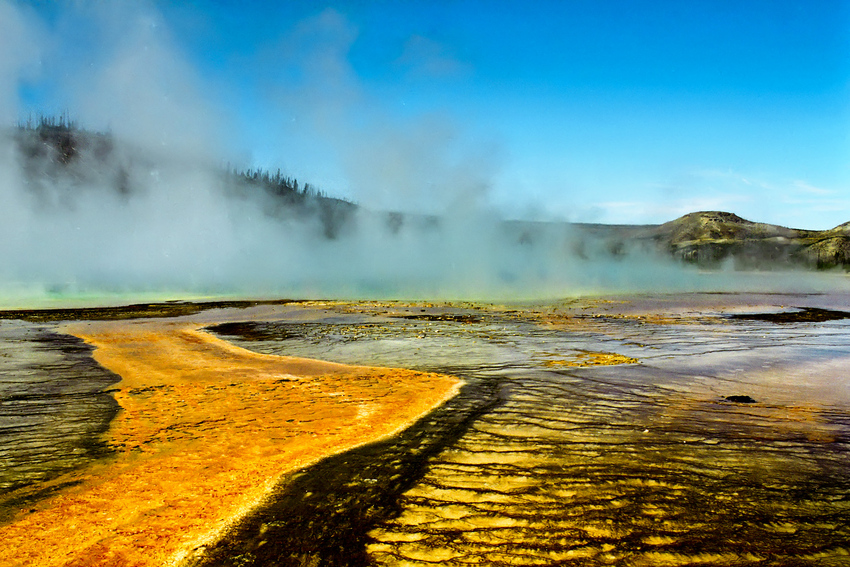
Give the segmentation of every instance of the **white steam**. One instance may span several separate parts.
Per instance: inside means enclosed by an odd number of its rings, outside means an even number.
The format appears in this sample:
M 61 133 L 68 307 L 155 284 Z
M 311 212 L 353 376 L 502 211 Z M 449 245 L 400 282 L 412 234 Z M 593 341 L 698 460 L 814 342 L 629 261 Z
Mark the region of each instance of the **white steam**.
M 239 193 L 221 170 L 229 145 L 223 141 L 228 121 L 209 86 L 177 48 L 160 14 L 145 3 L 68 3 L 49 26 L 18 4 L 0 0 L 0 116 L 8 126 L 0 135 L 0 296 L 5 304 L 47 297 L 157 293 L 175 297 L 240 294 L 247 296 L 526 299 L 631 290 L 654 291 L 780 287 L 775 279 L 723 274 L 706 276 L 650 254 L 616 257 L 576 254 L 575 232 L 568 224 L 506 224 L 486 206 L 490 181 L 499 171 L 500 153 L 496 144 L 469 139 L 440 111 L 402 117 L 379 107 L 361 87 L 346 57 L 358 33 L 338 12 L 326 11 L 298 25 L 268 56 L 279 64 L 278 77 L 263 89 L 276 103 L 277 114 L 268 116 L 291 141 L 327 153 L 328 166 L 345 178 L 347 195 L 363 205 L 332 223 L 316 205 L 288 212 L 260 189 Z M 63 168 L 49 159 L 26 161 L 12 125 L 24 110 L 20 92 L 29 83 L 56 90 L 49 104 L 65 108 L 86 127 L 110 130 L 114 143 L 106 153 L 83 147 L 74 162 Z M 72 51 L 62 40 L 83 21 L 93 32 L 88 49 Z

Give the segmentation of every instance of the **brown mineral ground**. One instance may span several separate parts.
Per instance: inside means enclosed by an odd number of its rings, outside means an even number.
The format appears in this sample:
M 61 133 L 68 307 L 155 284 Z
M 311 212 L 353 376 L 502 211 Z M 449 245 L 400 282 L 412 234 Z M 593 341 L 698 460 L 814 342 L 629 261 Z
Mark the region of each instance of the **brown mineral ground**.
M 396 433 L 457 393 L 461 382 L 449 376 L 398 369 L 349 366 L 300 358 L 263 355 L 244 350 L 203 332 L 197 323 L 162 321 L 73 323 L 64 330 L 96 346 L 95 360 L 121 377 L 113 393 L 122 410 L 109 428 L 107 441 L 117 452 L 110 460 L 57 481 L 78 483 L 43 501 L 0 528 L 0 566 L 113 566 L 178 565 L 197 554 L 255 506 L 285 474 L 328 456 Z

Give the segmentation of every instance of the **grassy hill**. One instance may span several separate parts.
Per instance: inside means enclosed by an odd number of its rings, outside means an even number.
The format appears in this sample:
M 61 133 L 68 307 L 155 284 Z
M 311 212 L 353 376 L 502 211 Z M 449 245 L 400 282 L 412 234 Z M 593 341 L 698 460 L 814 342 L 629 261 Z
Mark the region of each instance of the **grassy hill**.
M 749 221 L 731 213 L 711 211 L 692 213 L 654 228 L 649 236 L 671 255 L 687 262 L 708 265 L 731 261 L 739 268 L 761 268 L 779 265 L 801 265 L 818 268 L 829 268 L 847 265 L 850 260 L 850 224 L 845 224 L 826 231 L 805 230 Z

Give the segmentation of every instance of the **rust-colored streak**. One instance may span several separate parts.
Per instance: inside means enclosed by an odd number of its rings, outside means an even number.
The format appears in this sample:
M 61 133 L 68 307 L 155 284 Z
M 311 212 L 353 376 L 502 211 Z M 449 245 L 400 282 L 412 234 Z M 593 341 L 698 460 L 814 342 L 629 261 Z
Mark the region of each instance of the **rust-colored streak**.
M 65 330 L 94 345 L 97 362 L 122 377 L 114 394 L 122 409 L 109 430 L 108 443 L 118 450 L 115 459 L 77 474 L 78 485 L 39 504 L 35 509 L 0 528 L 0 566 L 116 566 L 177 565 L 223 533 L 227 527 L 259 503 L 281 476 L 326 456 L 395 433 L 458 392 L 459 380 L 448 376 L 404 370 L 349 366 L 298 358 L 263 355 L 241 349 L 201 331 L 196 324 L 140 321 L 74 324 Z

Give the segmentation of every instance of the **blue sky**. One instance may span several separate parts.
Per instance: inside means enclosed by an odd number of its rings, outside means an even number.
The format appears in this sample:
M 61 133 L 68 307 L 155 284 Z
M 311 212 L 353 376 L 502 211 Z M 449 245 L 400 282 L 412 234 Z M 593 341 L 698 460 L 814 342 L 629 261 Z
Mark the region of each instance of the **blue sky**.
M 613 223 L 660 223 L 694 210 L 728 210 L 751 220 L 825 230 L 850 219 L 850 2 L 708 1 L 418 2 L 196 2 L 85 3 L 21 2 L 6 4 L 33 40 L 38 57 L 5 57 L 0 70 L 18 95 L 5 97 L 6 114 L 65 109 L 89 123 L 124 121 L 150 127 L 151 135 L 170 129 L 190 148 L 215 145 L 215 154 L 234 163 L 276 168 L 370 207 L 440 212 L 472 205 L 513 217 Z

